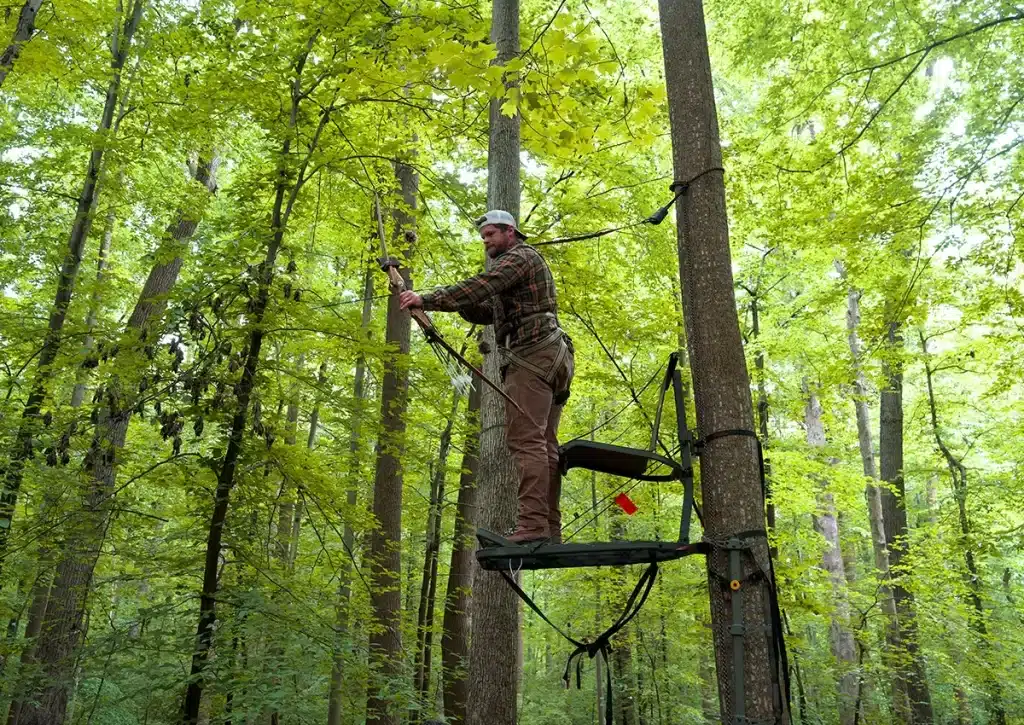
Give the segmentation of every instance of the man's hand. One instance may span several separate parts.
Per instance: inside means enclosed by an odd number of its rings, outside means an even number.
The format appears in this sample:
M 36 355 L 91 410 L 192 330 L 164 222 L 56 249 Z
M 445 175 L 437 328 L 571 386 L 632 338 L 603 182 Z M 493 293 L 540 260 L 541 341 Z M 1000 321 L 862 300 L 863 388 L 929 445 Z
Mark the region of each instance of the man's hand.
M 422 297 L 418 294 L 409 290 L 405 290 L 400 293 L 399 302 L 400 300 L 400 309 L 417 308 L 422 308 L 423 304 Z

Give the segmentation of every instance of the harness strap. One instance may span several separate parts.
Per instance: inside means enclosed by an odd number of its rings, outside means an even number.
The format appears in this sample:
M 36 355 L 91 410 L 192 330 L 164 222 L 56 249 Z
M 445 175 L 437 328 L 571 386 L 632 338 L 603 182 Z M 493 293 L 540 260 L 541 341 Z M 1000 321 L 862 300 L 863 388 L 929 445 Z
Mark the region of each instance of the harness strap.
M 543 311 L 529 314 L 522 317 L 517 320 L 514 327 L 505 332 L 504 336 L 498 339 L 504 341 L 504 348 L 510 348 L 513 334 L 528 322 L 538 319 L 553 319 L 558 326 L 558 319 L 556 313 L 549 311 Z M 524 347 L 523 350 L 532 352 L 536 348 L 542 347 L 543 340 Z M 511 326 L 511 322 L 503 326 L 503 330 Z
M 503 570 L 498 571 L 512 589 L 524 602 L 559 634 L 577 648 L 569 655 L 563 677 L 566 687 L 570 686 L 573 662 L 576 661 L 576 681 L 578 690 L 582 685 L 582 655 L 586 654 L 591 660 L 600 654 L 605 663 L 606 689 L 605 725 L 614 725 L 613 716 L 613 698 L 610 662 L 610 639 L 637 614 L 646 601 L 656 579 L 658 571 L 657 561 L 652 561 L 634 588 L 621 615 L 609 628 L 592 642 L 579 641 L 567 634 L 549 619 L 518 584 L 513 577 Z
M 557 372 L 569 353 L 568 345 L 562 344 L 550 368 L 546 370 L 526 359 L 530 355 L 562 340 L 564 333 L 560 328 L 557 328 L 547 336 L 534 344 L 518 349 L 514 351 L 506 346 L 501 351 L 503 365 L 513 364 L 533 373 L 550 385 L 554 382 Z

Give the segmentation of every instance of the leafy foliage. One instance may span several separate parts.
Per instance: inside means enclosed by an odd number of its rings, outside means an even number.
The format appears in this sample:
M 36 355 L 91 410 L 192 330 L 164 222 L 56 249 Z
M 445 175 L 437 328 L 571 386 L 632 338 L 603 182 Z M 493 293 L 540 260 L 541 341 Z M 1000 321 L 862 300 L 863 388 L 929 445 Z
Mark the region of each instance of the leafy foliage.
M 95 134 L 111 72 L 107 46 L 124 9 L 105 1 L 44 4 L 28 41 L 0 91 L 0 469 L 10 462 L 20 425 L 30 425 L 35 449 L 19 493 L 0 591 L 4 703 L 53 682 L 24 636 L 37 586 L 47 587 L 91 491 L 89 469 L 102 410 L 131 411 L 127 439 L 114 458 L 116 473 L 75 659 L 61 668 L 70 721 L 116 724 L 177 722 L 193 652 L 204 552 L 262 282 L 270 278 L 264 341 L 224 532 L 213 652 L 205 679 L 203 710 L 213 723 L 269 717 L 310 723 L 324 717 L 333 661 L 341 662 L 343 723 L 365 719 L 370 617 L 366 547 L 384 357 L 385 280 L 376 270 L 375 194 L 388 210 L 400 206 L 393 164 L 411 164 L 421 175 L 416 254 L 408 261 L 417 288 L 447 284 L 474 272 L 482 262 L 471 222 L 485 203 L 488 102 L 523 118 L 523 228 L 540 241 L 638 222 L 670 199 L 671 160 L 656 7 L 651 3 L 533 0 L 523 4 L 523 55 L 505 69 L 519 81 L 505 91 L 482 4 L 160 0 L 147 11 L 125 68 L 114 127 Z M 829 646 L 838 605 L 822 559 L 827 544 L 812 525 L 827 490 L 837 507 L 851 628 L 857 640 L 862 722 L 890 722 L 892 677 L 860 457 L 846 316 L 849 289 L 859 292 L 861 357 L 875 434 L 885 365 L 903 364 L 909 558 L 895 576 L 914 594 L 921 650 L 938 722 L 995 722 L 1000 707 L 1012 722 L 1024 709 L 1024 611 L 1020 360 L 1024 352 L 1020 214 L 1023 20 L 1017 8 L 993 2 L 800 5 L 774 0 L 743 0 L 707 5 L 722 131 L 739 310 L 756 397 L 765 392 L 777 567 L 800 722 L 839 722 L 836 683 L 843 670 Z M 684 347 L 674 233 L 669 222 L 543 249 L 559 284 L 562 324 L 574 338 L 578 370 L 561 434 L 646 447 L 656 376 L 669 352 Z M 620 722 L 696 722 L 717 717 L 705 573 L 695 560 L 667 566 L 647 606 L 618 641 L 616 700 Z M 414 642 L 431 477 L 451 398 L 445 372 L 418 337 L 410 357 L 402 581 L 404 642 Z M 576 540 L 673 537 L 678 526 L 679 490 L 649 486 L 629 490 L 640 511 L 628 519 L 610 504 L 620 480 L 574 472 L 563 489 L 566 534 Z M 89 154 L 105 148 L 91 232 L 39 419 L 22 422 Z M 561 692 L 562 645 L 552 631 L 526 616 L 521 722 L 594 722 L 599 711 L 591 688 Z M 632 588 L 629 572 L 591 570 L 528 573 L 526 590 L 571 632 L 595 634 Z M 150 334 L 136 346 L 125 330 L 150 270 L 178 254 L 183 267 Z M 443 510 L 440 578 L 448 571 L 461 447 L 471 429 L 462 406 L 456 421 Z M 276 192 L 292 188 L 279 257 L 264 268 Z M 821 400 L 827 446 L 807 445 L 803 411 L 810 388 Z M 219 158 L 213 196 L 186 170 Z M 185 217 L 199 222 L 180 248 L 168 247 L 169 228 Z M 439 330 L 456 342 L 468 334 L 461 321 L 437 315 Z M 423 712 L 435 716 L 442 673 L 435 666 Z M 361 321 L 367 269 L 375 275 L 369 329 Z M 411 677 L 388 684 L 392 698 L 413 704 Z M 967 473 L 957 483 L 939 438 Z M 98 278 L 100 241 L 109 228 L 110 251 Z M 367 371 L 364 400 L 353 389 L 360 365 Z M 884 344 L 893 322 L 903 331 L 901 346 Z M 71 405 L 75 384 L 87 386 L 84 404 Z

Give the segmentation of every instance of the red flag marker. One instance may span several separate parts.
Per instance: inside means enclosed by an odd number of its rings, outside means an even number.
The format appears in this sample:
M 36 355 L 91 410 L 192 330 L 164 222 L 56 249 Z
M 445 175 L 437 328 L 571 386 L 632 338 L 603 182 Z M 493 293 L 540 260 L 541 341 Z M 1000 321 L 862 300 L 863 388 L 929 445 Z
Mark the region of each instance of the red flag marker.
M 628 515 L 633 515 L 638 509 L 635 503 L 624 493 L 620 493 L 614 499 L 615 503 Z

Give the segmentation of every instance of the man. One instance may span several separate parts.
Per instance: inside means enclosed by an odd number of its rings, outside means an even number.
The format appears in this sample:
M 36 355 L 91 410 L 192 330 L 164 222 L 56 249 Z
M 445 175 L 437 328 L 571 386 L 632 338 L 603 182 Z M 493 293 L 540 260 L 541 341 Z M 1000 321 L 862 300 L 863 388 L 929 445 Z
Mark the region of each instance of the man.
M 507 211 L 491 210 L 476 221 L 487 255 L 494 262 L 488 271 L 421 296 L 409 290 L 400 294 L 400 307 L 457 312 L 466 320 L 478 324 L 494 324 L 502 363 L 502 378 L 508 394 L 525 412 L 506 404 L 507 444 L 519 470 L 518 525 L 507 539 L 518 544 L 545 541 L 561 543 L 561 516 L 559 505 L 561 478 L 558 462 L 557 428 L 574 373 L 574 352 L 570 338 L 558 327 L 556 289 L 548 266 L 535 248 L 522 243 L 528 237 L 518 230 L 514 217 Z

